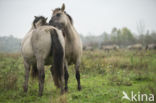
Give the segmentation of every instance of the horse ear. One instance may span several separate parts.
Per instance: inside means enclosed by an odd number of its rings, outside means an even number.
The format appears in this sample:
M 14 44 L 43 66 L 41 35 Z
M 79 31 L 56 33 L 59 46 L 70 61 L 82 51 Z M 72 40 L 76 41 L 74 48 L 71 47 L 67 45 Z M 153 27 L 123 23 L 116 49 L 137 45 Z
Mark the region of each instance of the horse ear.
M 65 9 L 65 4 L 63 2 L 61 9 L 63 12 Z
M 37 18 L 37 16 L 34 16 L 34 18 Z

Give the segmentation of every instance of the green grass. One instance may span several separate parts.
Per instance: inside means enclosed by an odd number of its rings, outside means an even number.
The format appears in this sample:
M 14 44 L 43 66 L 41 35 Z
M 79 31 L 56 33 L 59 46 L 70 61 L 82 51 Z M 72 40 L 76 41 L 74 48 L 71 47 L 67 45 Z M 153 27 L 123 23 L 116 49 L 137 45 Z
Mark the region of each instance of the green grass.
M 95 51 L 85 51 L 83 54 L 81 68 L 80 67 L 81 75 L 81 80 L 82 90 L 80 91 L 77 90 L 77 83 L 75 77 L 75 73 L 74 66 L 69 66 L 69 81 L 68 85 L 69 89 L 68 93 L 67 93 L 62 96 L 60 94 L 60 90 L 55 87 L 50 72 L 49 67 L 45 67 L 45 74 L 46 72 L 44 92 L 42 97 L 38 97 L 38 81 L 30 78 L 29 83 L 28 93 L 24 93 L 22 88 L 24 80 L 24 71 L 23 60 L 19 54 L 0 54 L 0 103 L 129 103 L 130 101 L 121 99 L 123 95 L 121 91 L 125 91 L 129 96 L 132 90 L 137 94 L 139 92 L 143 94 L 152 94 L 156 95 L 156 87 L 155 89 L 156 81 L 156 51 L 129 51 L 123 50 L 106 52 L 97 50 Z

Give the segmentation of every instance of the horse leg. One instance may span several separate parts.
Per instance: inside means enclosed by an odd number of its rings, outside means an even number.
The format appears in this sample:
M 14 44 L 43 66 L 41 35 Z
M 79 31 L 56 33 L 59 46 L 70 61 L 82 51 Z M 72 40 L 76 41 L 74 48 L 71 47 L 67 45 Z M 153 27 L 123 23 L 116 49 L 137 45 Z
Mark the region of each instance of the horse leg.
M 80 77 L 79 66 L 80 68 L 80 62 L 77 62 L 75 66 L 76 76 L 77 81 L 78 85 L 78 90 L 80 91 L 81 90 Z
M 28 82 L 29 78 L 30 66 L 26 61 L 24 61 L 25 73 L 25 78 L 24 87 L 23 85 L 24 92 L 27 92 L 28 88 Z
M 45 74 L 44 69 L 44 60 L 40 59 L 38 60 L 37 61 L 37 67 L 39 75 L 39 96 L 42 96 L 44 85 Z
M 68 64 L 66 62 L 64 66 L 65 73 L 64 77 L 65 81 L 65 92 L 69 91 L 68 90 L 68 80 L 69 76 L 68 69 Z

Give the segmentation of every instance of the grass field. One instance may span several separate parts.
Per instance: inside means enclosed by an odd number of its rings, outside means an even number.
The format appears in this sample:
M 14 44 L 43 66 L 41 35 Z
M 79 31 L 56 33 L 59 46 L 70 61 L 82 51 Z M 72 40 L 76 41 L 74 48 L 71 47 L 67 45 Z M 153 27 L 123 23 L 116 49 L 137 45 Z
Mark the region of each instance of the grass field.
M 80 91 L 77 90 L 77 83 L 75 77 L 75 71 L 72 65 L 69 68 L 69 92 L 64 95 L 60 97 L 60 90 L 55 87 L 52 80 L 50 71 L 48 66 L 45 69 L 46 76 L 45 79 L 45 83 L 44 92 L 42 97 L 38 97 L 38 81 L 30 78 L 29 83 L 28 93 L 24 93 L 22 88 L 24 80 L 24 70 L 23 61 L 22 57 L 18 54 L 0 54 L 0 103 L 130 103 L 130 101 L 125 99 L 123 100 L 121 99 L 123 95 L 122 92 L 124 91 L 130 96 L 131 91 L 137 94 L 152 94 L 156 95 L 156 51 L 128 51 L 124 50 L 107 52 L 96 50 L 94 51 L 85 51 L 83 54 L 81 68 L 80 67 L 81 74 L 81 78 L 82 90 Z M 143 103 L 145 102 L 140 102 Z

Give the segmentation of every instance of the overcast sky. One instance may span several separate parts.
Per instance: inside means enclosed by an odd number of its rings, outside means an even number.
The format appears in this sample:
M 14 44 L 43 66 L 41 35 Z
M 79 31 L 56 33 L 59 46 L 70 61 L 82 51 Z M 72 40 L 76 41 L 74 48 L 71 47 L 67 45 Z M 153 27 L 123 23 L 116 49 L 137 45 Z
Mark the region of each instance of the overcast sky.
M 95 35 L 99 35 L 105 31 L 109 33 L 113 27 L 121 28 L 124 27 L 128 27 L 132 32 L 137 33 L 137 23 L 141 21 L 145 26 L 146 30 L 152 30 L 156 31 L 156 0 L 0 0 L 0 36 L 9 35 L 11 34 L 15 36 L 20 38 L 24 37 L 24 36 L 30 28 L 35 15 L 38 16 L 38 15 L 42 15 L 49 18 L 47 19 L 49 20 L 51 16 L 51 10 L 61 6 L 64 2 L 66 6 L 66 11 L 71 15 L 74 21 L 74 25 L 78 32 L 84 35 L 88 35 L 91 34 Z

